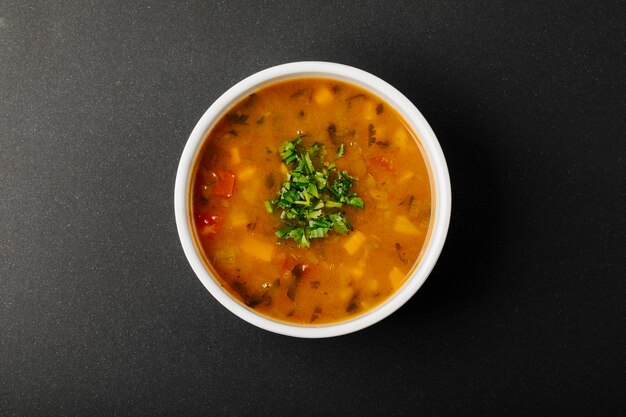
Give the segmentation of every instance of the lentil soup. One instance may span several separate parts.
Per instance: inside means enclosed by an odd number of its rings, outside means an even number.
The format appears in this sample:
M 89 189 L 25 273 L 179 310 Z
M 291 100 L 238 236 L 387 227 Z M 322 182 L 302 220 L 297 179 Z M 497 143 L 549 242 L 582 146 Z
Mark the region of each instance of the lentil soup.
M 219 283 L 235 298 L 258 313 L 280 321 L 306 325 L 316 325 L 344 321 L 378 306 L 400 288 L 418 261 L 431 223 L 431 190 L 429 174 L 418 139 L 395 110 L 376 95 L 352 84 L 327 78 L 300 78 L 272 84 L 257 91 L 235 105 L 218 121 L 204 140 L 195 164 L 190 197 L 196 242 Z

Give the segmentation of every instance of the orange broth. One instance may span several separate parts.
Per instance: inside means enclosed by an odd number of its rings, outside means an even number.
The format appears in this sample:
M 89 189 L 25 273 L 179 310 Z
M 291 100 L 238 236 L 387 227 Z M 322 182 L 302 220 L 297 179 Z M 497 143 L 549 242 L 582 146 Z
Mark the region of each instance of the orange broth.
M 191 203 L 196 242 L 220 284 L 238 300 L 260 314 L 285 322 L 316 325 L 346 320 L 378 306 L 400 288 L 416 264 L 426 240 L 431 218 L 431 189 L 428 169 L 417 138 L 397 112 L 375 95 L 355 85 L 333 79 L 303 78 L 275 83 L 263 88 L 239 102 L 220 119 L 206 137 L 195 163 L 192 182 Z M 330 161 L 341 143 L 346 153 L 336 161 L 337 169 L 356 177 L 352 189 L 364 200 L 364 209 L 346 206 L 342 209 L 353 225 L 348 235 L 331 232 L 324 238 L 312 239 L 310 248 L 299 247 L 294 241 L 277 238 L 275 232 L 281 227 L 280 210 L 268 213 L 263 202 L 275 198 L 289 171 L 279 155 L 280 145 L 302 134 L 307 135 L 301 140 L 307 147 L 318 141 L 325 146 Z

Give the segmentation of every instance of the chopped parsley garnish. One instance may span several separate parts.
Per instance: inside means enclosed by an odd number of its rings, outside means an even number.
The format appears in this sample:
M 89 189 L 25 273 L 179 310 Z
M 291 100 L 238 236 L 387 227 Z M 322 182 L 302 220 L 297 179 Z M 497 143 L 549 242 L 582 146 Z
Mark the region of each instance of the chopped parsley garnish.
M 300 247 L 309 247 L 311 239 L 324 238 L 331 231 L 347 235 L 352 227 L 343 210 L 344 205 L 364 209 L 364 202 L 356 192 L 351 191 L 352 184 L 356 179 L 344 171 L 337 171 L 335 161 L 343 156 L 345 151 L 343 143 L 338 147 L 334 162 L 324 163 L 326 152 L 325 146 L 317 142 L 308 149 L 302 144 L 303 134 L 281 145 L 280 150 L 281 159 L 290 169 L 286 179 L 274 200 L 266 201 L 265 206 L 269 214 L 280 210 L 281 228 L 276 232 L 276 236 L 283 239 L 293 239 Z

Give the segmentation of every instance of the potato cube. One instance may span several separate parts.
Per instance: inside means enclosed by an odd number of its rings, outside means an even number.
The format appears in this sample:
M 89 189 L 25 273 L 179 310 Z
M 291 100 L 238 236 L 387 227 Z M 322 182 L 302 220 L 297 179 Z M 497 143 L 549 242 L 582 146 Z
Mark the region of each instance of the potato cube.
M 242 240 L 240 246 L 241 250 L 246 254 L 260 260 L 268 262 L 272 260 L 273 253 L 275 248 L 273 244 L 266 242 L 254 237 L 247 237 Z
M 248 181 L 253 178 L 256 172 L 256 168 L 252 167 L 253 166 L 249 166 L 242 169 L 237 173 L 236 177 L 238 181 L 244 182 Z
M 389 276 L 389 278 L 392 286 L 394 290 L 397 290 L 402 284 L 405 278 L 405 275 L 399 268 L 395 267 L 390 271 Z
M 399 177 L 398 182 L 398 183 L 402 183 L 408 180 L 413 179 L 415 174 L 410 171 L 406 171 Z
M 361 279 L 362 278 L 364 274 L 364 270 L 362 268 L 358 267 L 351 269 L 350 273 L 353 278 L 357 281 Z
M 355 254 L 362 246 L 365 242 L 365 236 L 362 232 L 356 231 L 351 233 L 351 234 L 344 244 L 344 249 L 351 255 Z
M 409 142 L 408 135 L 405 127 L 398 127 L 394 132 L 393 136 L 394 142 L 401 150 L 405 150 L 406 149 Z
M 348 301 L 352 296 L 354 292 L 354 291 L 351 287 L 347 287 L 340 290 L 339 289 L 338 295 L 339 293 L 339 298 L 343 301 Z
M 397 216 L 394 226 L 394 231 L 399 233 L 411 235 L 420 235 L 419 229 L 415 226 L 404 216 Z
M 229 214 L 228 219 L 228 224 L 233 227 L 240 227 L 245 225 L 248 223 L 248 219 L 245 213 L 241 211 L 236 211 L 234 210 Z
M 230 158 L 233 165 L 237 165 L 241 162 L 241 158 L 239 150 L 237 147 L 233 147 L 230 151 Z
M 331 91 L 327 88 L 326 87 L 323 87 L 316 89 L 313 94 L 313 98 L 319 105 L 323 105 L 327 104 L 333 99 L 333 95 Z
M 372 292 L 376 292 L 378 289 L 378 281 L 375 279 L 367 279 L 365 282 L 365 286 L 368 290 Z
M 363 116 L 367 121 L 373 120 L 376 116 L 376 105 L 373 101 L 369 100 L 364 104 Z

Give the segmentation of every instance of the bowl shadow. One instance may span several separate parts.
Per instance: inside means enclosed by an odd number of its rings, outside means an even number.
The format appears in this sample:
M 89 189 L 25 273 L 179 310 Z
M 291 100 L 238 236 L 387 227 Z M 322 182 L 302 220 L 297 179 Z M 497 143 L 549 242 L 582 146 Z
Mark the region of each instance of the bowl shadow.
M 386 62 L 383 49 L 372 46 L 370 51 L 379 51 L 380 58 L 370 56 L 368 62 L 348 62 L 369 71 L 390 83 L 408 97 L 424 115 L 436 134 L 444 152 L 450 173 L 452 193 L 452 211 L 449 232 L 441 255 L 435 267 L 422 287 L 409 302 L 393 315 L 393 320 L 414 320 L 416 315 L 445 311 L 451 313 L 464 310 L 467 305 L 478 302 L 489 285 L 493 272 L 489 259 L 497 259 L 504 248 L 497 238 L 502 232 L 505 216 L 502 199 L 505 194 L 505 185 L 498 173 L 498 151 L 495 146 L 500 142 L 498 121 L 484 113 L 484 106 L 479 110 L 475 104 L 481 98 L 476 96 L 476 89 L 465 85 L 450 72 L 450 76 L 423 58 L 410 54 L 399 57 L 395 65 L 371 65 L 371 62 Z

